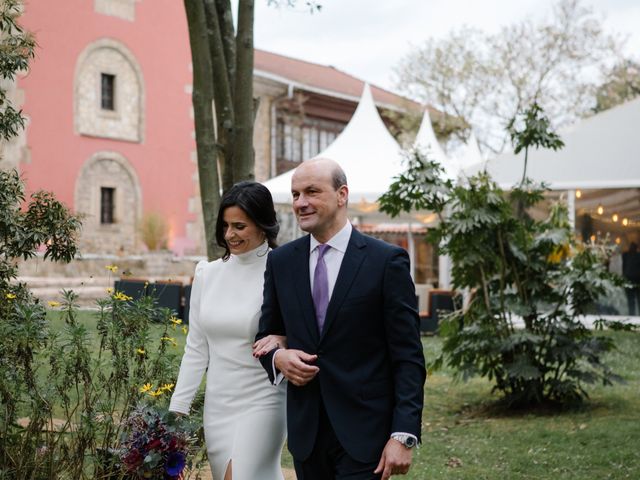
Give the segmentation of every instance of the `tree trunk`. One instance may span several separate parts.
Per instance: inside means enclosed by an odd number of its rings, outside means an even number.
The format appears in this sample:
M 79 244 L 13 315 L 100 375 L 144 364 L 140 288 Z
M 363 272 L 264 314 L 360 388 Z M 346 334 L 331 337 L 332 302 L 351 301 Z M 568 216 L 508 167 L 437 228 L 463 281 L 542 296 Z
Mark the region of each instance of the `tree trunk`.
M 221 252 L 215 241 L 215 229 L 216 217 L 220 202 L 220 187 L 217 161 L 218 149 L 214 127 L 213 106 L 213 90 L 212 65 L 204 3 L 200 0 L 184 0 L 187 16 L 192 57 L 193 73 L 193 88 L 192 97 L 194 113 L 200 192 L 204 224 L 207 255 L 210 260 L 219 257 Z
M 254 179 L 253 127 L 257 108 L 254 104 L 253 91 L 253 44 L 254 0 L 239 0 L 238 11 L 238 34 L 235 34 L 230 0 L 184 0 L 188 23 L 193 65 L 193 101 L 200 186 L 207 252 L 209 259 L 220 257 L 221 251 L 215 240 L 215 221 L 220 202 L 221 185 L 224 193 L 237 181 Z
M 253 131 L 254 117 L 253 82 L 254 49 L 253 44 L 254 0 L 240 0 L 238 10 L 238 31 L 236 39 L 236 70 L 234 104 L 235 124 L 233 145 L 234 149 L 233 179 L 234 183 L 243 180 L 251 180 L 255 179 L 254 170 Z

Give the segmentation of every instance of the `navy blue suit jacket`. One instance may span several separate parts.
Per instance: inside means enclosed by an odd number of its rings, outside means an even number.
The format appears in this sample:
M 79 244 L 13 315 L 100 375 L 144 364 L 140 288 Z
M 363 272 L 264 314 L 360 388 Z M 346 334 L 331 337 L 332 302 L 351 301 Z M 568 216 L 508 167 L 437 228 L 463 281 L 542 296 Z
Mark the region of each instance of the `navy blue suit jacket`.
M 322 334 L 318 331 L 311 293 L 309 267 L 309 236 L 293 241 L 270 252 L 265 273 L 264 298 L 257 339 L 270 334 L 287 335 L 288 347 L 318 355 L 319 374 L 307 385 L 300 387 L 288 383 L 287 399 L 288 446 L 295 459 L 303 462 L 312 451 L 318 427 L 320 398 L 323 403 L 337 437 L 349 455 L 361 462 L 377 462 L 391 432 L 408 432 L 420 437 L 424 382 L 426 375 L 420 337 L 415 288 L 410 276 L 408 255 L 403 249 L 364 235 L 354 229 L 343 259 L 328 308 Z M 272 352 L 260 359 L 273 382 Z

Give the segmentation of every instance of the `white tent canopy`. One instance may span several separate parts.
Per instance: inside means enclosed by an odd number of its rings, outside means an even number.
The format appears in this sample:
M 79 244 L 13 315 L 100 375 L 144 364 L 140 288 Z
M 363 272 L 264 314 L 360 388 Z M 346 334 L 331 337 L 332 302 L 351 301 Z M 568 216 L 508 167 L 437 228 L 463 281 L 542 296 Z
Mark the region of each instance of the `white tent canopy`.
M 328 158 L 337 162 L 345 172 L 348 180 L 350 203 L 366 202 L 375 202 L 380 195 L 387 191 L 394 177 L 402 172 L 402 155 L 401 148 L 386 128 L 376 108 L 369 86 L 366 83 L 358 106 L 347 126 L 331 145 L 315 157 L 318 158 Z M 264 185 L 271 191 L 275 203 L 291 203 L 291 181 L 293 170 L 266 181 Z
M 482 161 L 482 157 L 475 134 L 472 131 L 466 142 L 458 150 L 456 156 L 456 161 L 460 170 L 463 171 L 473 165 Z
M 455 162 L 447 156 L 437 140 L 433 129 L 428 110 L 425 110 L 422 121 L 414 142 L 414 147 L 419 149 L 426 153 L 429 159 L 437 162 L 443 167 L 446 178 L 453 179 L 457 178 L 458 168 Z
M 636 99 L 579 122 L 560 134 L 566 146 L 559 151 L 547 150 L 537 150 L 529 151 L 527 176 L 537 181 L 545 181 L 554 190 L 627 188 L 640 187 L 640 99 Z M 519 155 L 504 154 L 490 160 L 473 165 L 465 170 L 467 175 L 474 175 L 485 168 L 495 181 L 503 188 L 510 188 L 521 180 L 525 158 L 523 151 Z
M 472 132 L 466 142 L 457 148 L 452 155 L 447 155 L 442 148 L 435 135 L 428 111 L 426 109 L 413 146 L 427 153 L 429 158 L 438 162 L 444 169 L 444 173 L 446 178 L 453 180 L 457 179 L 463 170 L 472 165 L 480 162 L 482 158 L 475 135 Z

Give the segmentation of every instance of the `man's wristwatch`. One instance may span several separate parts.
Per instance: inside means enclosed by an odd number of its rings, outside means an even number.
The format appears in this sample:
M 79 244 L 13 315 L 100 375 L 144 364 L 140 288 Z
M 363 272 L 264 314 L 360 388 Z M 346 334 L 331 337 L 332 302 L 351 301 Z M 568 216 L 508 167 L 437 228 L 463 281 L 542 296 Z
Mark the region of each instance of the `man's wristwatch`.
M 397 441 L 403 444 L 406 448 L 410 449 L 416 446 L 417 440 L 416 442 L 416 438 L 410 435 L 404 434 L 392 434 L 391 437 L 392 438 Z

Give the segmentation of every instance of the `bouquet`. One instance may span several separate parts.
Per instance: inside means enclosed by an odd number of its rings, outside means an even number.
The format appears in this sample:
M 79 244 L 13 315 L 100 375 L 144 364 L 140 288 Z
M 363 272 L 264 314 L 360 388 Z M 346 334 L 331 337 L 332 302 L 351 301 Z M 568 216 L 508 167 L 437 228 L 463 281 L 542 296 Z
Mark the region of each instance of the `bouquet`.
M 198 440 L 197 432 L 198 428 L 188 417 L 181 417 L 167 411 L 161 412 L 147 405 L 136 408 L 126 421 L 125 432 L 120 451 L 120 459 L 126 478 L 139 479 L 167 479 L 176 480 L 181 479 L 185 467 L 191 467 L 193 455 L 198 448 L 196 444 Z

